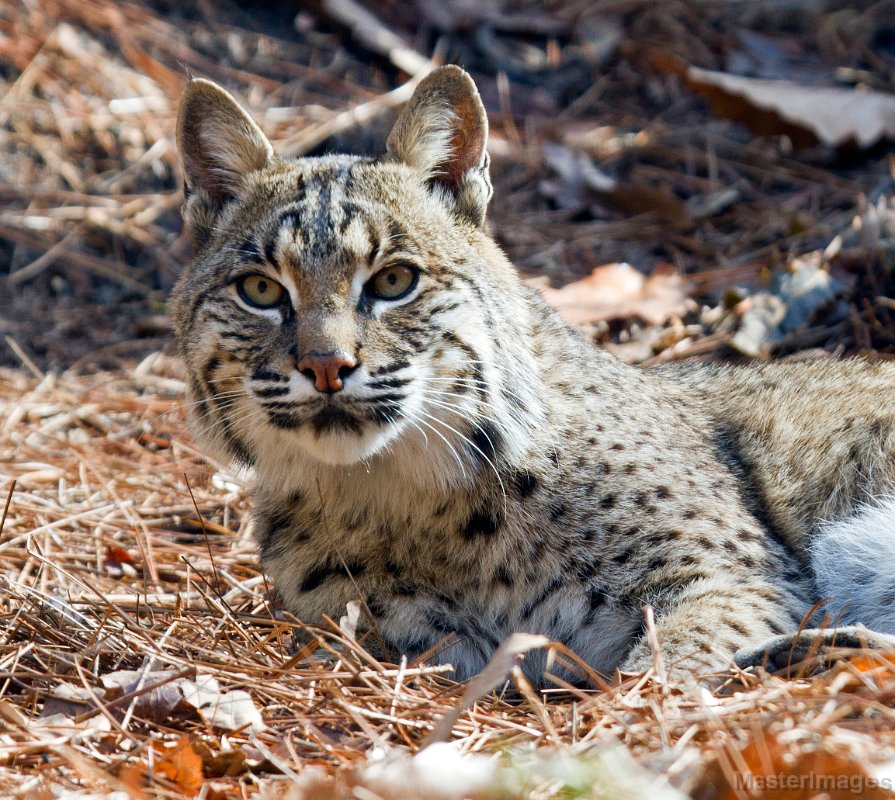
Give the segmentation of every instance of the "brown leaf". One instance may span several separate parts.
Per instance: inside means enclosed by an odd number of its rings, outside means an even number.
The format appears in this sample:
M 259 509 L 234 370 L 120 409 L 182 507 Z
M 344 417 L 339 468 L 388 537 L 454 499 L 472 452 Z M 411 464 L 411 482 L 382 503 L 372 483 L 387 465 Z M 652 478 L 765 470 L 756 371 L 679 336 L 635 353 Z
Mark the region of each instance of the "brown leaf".
M 871 777 L 858 762 L 818 749 L 811 752 L 803 752 L 795 758 L 775 737 L 759 732 L 743 749 L 737 762 L 746 766 L 745 771 L 733 766 L 733 771 L 722 769 L 717 762 L 708 769 L 694 795 L 695 800 L 738 800 L 743 797 L 764 798 L 768 800 L 802 797 L 824 797 L 830 800 L 849 800 L 858 796 L 875 800 L 891 800 L 892 794 L 880 786 L 878 781 Z
M 836 147 L 850 145 L 866 148 L 887 137 L 895 137 L 895 96 L 879 92 L 831 87 L 805 86 L 789 81 L 756 79 L 691 67 L 686 72 L 686 85 L 708 98 L 713 114 L 742 123 L 758 135 L 787 134 L 796 148 L 811 147 L 819 142 Z
M 61 714 L 73 718 L 96 706 L 95 697 L 103 698 L 105 693 L 101 690 L 94 689 L 67 683 L 60 683 L 52 689 L 45 701 L 43 708 L 39 716 L 44 719 L 57 714 Z
M 848 663 L 860 672 L 865 672 L 878 671 L 881 673 L 886 673 L 887 677 L 895 673 L 895 653 L 875 653 L 872 655 L 857 655 L 848 659 Z
M 658 219 L 677 225 L 689 225 L 692 220 L 685 203 L 667 187 L 635 180 L 621 183 L 598 169 L 587 153 L 574 151 L 568 147 L 550 142 L 544 142 L 543 149 L 545 161 L 559 177 L 559 182 L 542 182 L 542 190 L 563 208 L 575 208 L 589 203 L 593 200 L 630 216 L 648 214 Z
M 139 716 L 159 723 L 163 722 L 183 703 L 184 697 L 180 684 L 181 679 L 173 679 L 174 673 L 170 671 L 157 671 L 146 673 L 142 671 L 120 670 L 101 676 L 101 680 L 107 692 L 106 697 L 110 700 L 115 700 L 123 695 L 137 693 L 133 700 L 117 704 L 113 710 L 113 714 L 120 715 L 132 704 L 134 712 Z
M 203 758 L 204 772 L 207 776 L 213 778 L 236 777 L 249 771 L 247 757 L 244 751 L 240 749 L 223 751 L 218 753 L 210 753 Z
M 614 263 L 595 268 L 589 276 L 558 289 L 542 288 L 545 298 L 568 323 L 582 324 L 614 319 L 637 317 L 652 325 L 661 325 L 674 316 L 682 316 L 696 306 L 688 296 L 688 287 L 681 275 L 658 269 L 648 278 L 627 263 Z
M 115 545 L 109 545 L 106 548 L 103 564 L 104 569 L 113 574 L 117 575 L 124 574 L 135 575 L 136 571 L 134 559 L 127 550 L 122 547 Z
M 154 764 L 155 771 L 160 773 L 177 786 L 185 796 L 192 797 L 198 793 L 202 786 L 203 781 L 202 760 L 188 738 L 183 737 L 171 748 L 156 743 L 155 748 L 158 757 Z
M 143 800 L 146 796 L 144 788 L 146 781 L 146 765 L 144 761 L 125 764 L 118 773 L 118 778 L 127 789 L 129 797 L 135 800 Z

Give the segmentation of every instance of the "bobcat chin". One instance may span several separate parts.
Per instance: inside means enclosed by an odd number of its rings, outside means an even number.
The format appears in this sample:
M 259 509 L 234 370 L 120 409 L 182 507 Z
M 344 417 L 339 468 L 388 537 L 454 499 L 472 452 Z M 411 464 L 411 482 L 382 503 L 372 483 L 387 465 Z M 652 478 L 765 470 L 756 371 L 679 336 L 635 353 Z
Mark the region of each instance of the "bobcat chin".
M 452 663 L 460 679 L 475 673 L 513 630 L 541 633 L 567 645 L 599 671 L 646 670 L 653 660 L 644 627 L 643 606 L 652 605 L 663 659 L 670 669 L 696 673 L 727 667 L 735 652 L 760 653 L 764 639 L 791 635 L 825 593 L 846 609 L 846 620 L 893 632 L 893 504 L 872 505 L 895 485 L 895 364 L 832 360 L 738 368 L 682 363 L 647 370 L 625 365 L 579 338 L 526 286 L 488 233 L 484 220 L 491 195 L 485 112 L 471 78 L 457 67 L 442 67 L 423 79 L 389 136 L 386 156 L 280 159 L 260 129 L 224 89 L 195 79 L 184 94 L 177 125 L 186 182 L 185 223 L 197 254 L 173 293 L 178 344 L 188 366 L 197 434 L 217 454 L 254 468 L 254 531 L 264 565 L 290 610 L 309 624 L 341 616 L 348 601 L 362 598 L 376 620 L 385 659 L 439 651 L 432 660 Z M 846 580 L 862 574 L 861 542 L 883 536 L 890 561 L 857 591 L 820 564 L 832 552 L 850 557 Z M 538 681 L 545 655 L 532 654 L 524 667 Z

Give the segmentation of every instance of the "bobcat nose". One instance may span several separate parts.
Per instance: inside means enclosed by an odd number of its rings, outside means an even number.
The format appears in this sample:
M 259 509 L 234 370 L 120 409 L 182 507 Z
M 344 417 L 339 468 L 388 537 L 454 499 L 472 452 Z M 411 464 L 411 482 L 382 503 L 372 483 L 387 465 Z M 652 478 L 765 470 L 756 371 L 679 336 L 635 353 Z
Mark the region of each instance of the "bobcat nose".
M 310 352 L 301 357 L 298 363 L 298 370 L 314 383 L 314 387 L 318 392 L 330 394 L 339 391 L 343 388 L 343 381 L 358 366 L 354 357 L 344 351 L 335 351 L 325 354 Z

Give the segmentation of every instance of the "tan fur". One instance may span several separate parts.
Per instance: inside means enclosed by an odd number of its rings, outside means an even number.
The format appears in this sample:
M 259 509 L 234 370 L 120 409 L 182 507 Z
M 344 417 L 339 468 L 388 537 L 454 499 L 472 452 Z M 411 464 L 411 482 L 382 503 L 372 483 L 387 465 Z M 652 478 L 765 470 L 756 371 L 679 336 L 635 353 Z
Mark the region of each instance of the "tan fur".
M 806 549 L 821 521 L 850 513 L 863 501 L 894 485 L 895 407 L 889 400 L 895 367 L 858 361 L 779 365 L 750 369 L 678 365 L 645 371 L 622 364 L 581 340 L 526 286 L 481 225 L 490 191 L 485 144 L 487 121 L 471 79 L 454 67 L 437 70 L 423 81 L 389 137 L 389 157 L 376 161 L 344 156 L 280 161 L 229 95 L 205 82 L 193 82 L 185 96 L 177 131 L 191 195 L 183 211 L 198 252 L 173 293 L 178 340 L 190 371 L 197 429 L 208 446 L 255 469 L 255 531 L 264 564 L 288 607 L 307 623 L 341 615 L 347 602 L 360 596 L 376 618 L 387 656 L 415 658 L 456 632 L 455 642 L 432 660 L 454 663 L 460 678 L 480 670 L 499 642 L 514 630 L 541 632 L 565 643 L 599 670 L 645 669 L 653 662 L 643 627 L 643 606 L 653 606 L 664 655 L 670 668 L 696 670 L 724 666 L 736 650 L 794 630 L 817 598 Z M 357 360 L 340 393 L 323 396 L 297 365 L 302 353 L 339 350 Z M 420 270 L 415 289 L 397 301 L 370 299 L 370 278 L 396 265 Z M 275 308 L 253 308 L 238 294 L 239 277 L 255 272 L 282 285 L 288 301 Z M 544 662 L 534 657 L 526 667 L 535 678 Z

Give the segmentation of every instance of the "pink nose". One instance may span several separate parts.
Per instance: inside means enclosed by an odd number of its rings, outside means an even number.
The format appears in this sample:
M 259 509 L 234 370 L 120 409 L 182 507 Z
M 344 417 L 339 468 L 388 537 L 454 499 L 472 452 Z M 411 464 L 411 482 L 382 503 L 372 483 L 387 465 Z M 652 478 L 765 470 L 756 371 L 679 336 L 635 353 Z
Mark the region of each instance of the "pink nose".
M 333 393 L 339 391 L 343 388 L 343 380 L 356 368 L 356 361 L 354 357 L 343 351 L 336 351 L 331 353 L 323 354 L 312 352 L 302 356 L 298 363 L 298 370 L 315 382 L 314 386 L 317 391 L 323 393 Z

